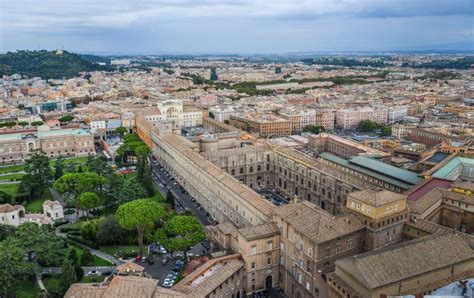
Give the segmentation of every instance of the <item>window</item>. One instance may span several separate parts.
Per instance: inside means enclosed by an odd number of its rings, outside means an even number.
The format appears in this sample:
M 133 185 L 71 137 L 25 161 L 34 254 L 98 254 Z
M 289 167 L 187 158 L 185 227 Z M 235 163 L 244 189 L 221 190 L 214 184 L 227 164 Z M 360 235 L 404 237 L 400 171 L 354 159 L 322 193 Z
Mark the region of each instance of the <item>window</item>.
M 341 250 L 340 247 L 340 243 L 337 243 L 336 246 L 336 254 L 339 254 Z
M 254 262 L 251 263 L 251 268 L 254 269 L 255 269 L 256 265 L 256 263 Z
M 267 255 L 267 265 L 271 265 L 272 263 L 272 259 L 271 255 Z
M 267 241 L 267 250 L 269 250 L 273 249 L 272 245 L 273 247 L 273 242 L 270 240 L 271 241 Z
M 350 240 L 347 240 L 347 249 L 352 249 L 352 241 L 353 243 L 352 239 L 348 239 Z
M 251 254 L 256 254 L 257 253 L 256 246 L 257 245 L 253 245 L 252 247 L 251 245 Z

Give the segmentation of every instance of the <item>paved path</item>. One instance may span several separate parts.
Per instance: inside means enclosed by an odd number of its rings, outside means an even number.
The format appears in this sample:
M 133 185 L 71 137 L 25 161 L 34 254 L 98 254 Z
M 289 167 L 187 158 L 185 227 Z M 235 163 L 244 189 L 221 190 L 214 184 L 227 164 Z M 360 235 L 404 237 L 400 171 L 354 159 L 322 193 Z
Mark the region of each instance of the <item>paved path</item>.
M 110 272 L 115 270 L 115 266 L 82 266 L 82 270 L 83 269 L 85 274 L 86 274 L 91 271 L 96 271 L 102 274 L 103 273 L 110 273 Z M 42 267 L 39 272 L 36 272 L 37 277 L 42 274 L 60 274 L 62 270 L 62 267 Z

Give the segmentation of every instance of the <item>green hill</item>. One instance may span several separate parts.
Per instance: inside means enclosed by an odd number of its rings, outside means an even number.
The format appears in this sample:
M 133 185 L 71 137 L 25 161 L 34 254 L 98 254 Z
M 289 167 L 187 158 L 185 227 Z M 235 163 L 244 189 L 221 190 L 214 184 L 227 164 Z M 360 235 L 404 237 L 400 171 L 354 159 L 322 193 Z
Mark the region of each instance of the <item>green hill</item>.
M 65 51 L 59 54 L 54 51 L 39 50 L 41 51 L 25 51 L 9 52 L 5 54 L 0 54 L 0 76 L 16 74 L 26 75 L 30 77 L 40 77 L 44 79 L 57 79 L 68 78 L 78 76 L 79 72 L 101 70 L 109 70 L 108 66 L 103 66 L 90 62 L 90 57 L 86 60 L 79 55 Z

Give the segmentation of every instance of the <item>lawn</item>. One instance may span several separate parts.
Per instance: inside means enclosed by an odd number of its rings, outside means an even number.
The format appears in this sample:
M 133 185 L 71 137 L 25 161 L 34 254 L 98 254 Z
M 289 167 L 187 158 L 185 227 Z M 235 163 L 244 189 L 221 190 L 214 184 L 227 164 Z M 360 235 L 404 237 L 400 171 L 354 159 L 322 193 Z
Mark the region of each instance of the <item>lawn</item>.
M 101 258 L 97 256 L 93 255 L 93 259 L 91 263 L 83 265 L 84 266 L 111 266 L 112 264 L 108 261 Z M 73 245 L 69 244 L 70 249 L 71 247 L 75 249 L 77 253 L 79 260 L 84 252 L 84 249 L 80 247 Z
M 105 278 L 105 276 L 84 276 L 81 281 L 83 283 L 95 283 L 102 282 Z
M 15 165 L 0 167 L 0 174 L 11 173 L 13 173 L 23 171 L 25 166 L 23 164 L 21 165 Z
M 18 184 L 1 184 L 0 187 L 0 191 L 2 191 L 8 194 L 13 197 L 15 196 L 17 192 L 20 185 L 20 184 L 16 183 Z
M 136 252 L 138 255 L 139 247 L 136 245 L 119 245 L 115 246 L 102 246 L 98 249 L 101 251 L 113 256 L 115 256 L 119 251 L 122 252 L 127 253 L 125 254 Z
M 27 298 L 36 298 L 40 292 L 40 290 L 38 286 L 30 279 L 27 279 L 23 281 L 20 281 L 15 290 L 16 297 Z
M 42 213 L 43 211 L 42 205 L 44 201 L 49 200 L 54 200 L 50 191 L 47 187 L 43 190 L 43 194 L 41 198 L 31 201 L 27 204 L 25 208 L 27 212 L 29 212 Z
M 48 292 L 53 293 L 59 293 L 60 276 L 58 275 L 51 275 L 53 276 L 43 277 L 42 280 L 44 285 Z
M 18 181 L 22 179 L 22 177 L 26 174 L 20 173 L 10 173 L 12 174 L 0 175 L 0 181 L 13 181 L 18 180 Z
M 77 163 L 75 164 L 85 163 L 87 161 L 88 157 L 89 156 L 83 156 L 79 157 L 76 157 L 66 158 L 65 161 L 66 164 L 71 163 Z M 55 165 L 56 161 L 56 159 L 52 159 L 54 160 L 50 160 L 50 166 L 53 167 Z

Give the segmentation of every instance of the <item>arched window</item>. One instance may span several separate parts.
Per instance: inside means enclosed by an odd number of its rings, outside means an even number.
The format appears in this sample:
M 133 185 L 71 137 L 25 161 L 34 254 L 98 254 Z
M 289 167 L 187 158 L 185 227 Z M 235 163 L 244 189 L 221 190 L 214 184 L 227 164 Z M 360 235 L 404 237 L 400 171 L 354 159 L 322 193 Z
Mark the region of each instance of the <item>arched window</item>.
M 261 171 L 261 165 L 258 165 L 257 167 L 257 171 Z
M 235 176 L 235 169 L 232 169 L 231 172 L 232 175 Z
M 244 171 L 243 167 L 241 167 L 239 172 L 241 173 L 239 174 L 243 174 L 244 172 Z
M 253 167 L 250 167 L 249 170 L 250 173 L 253 173 Z

